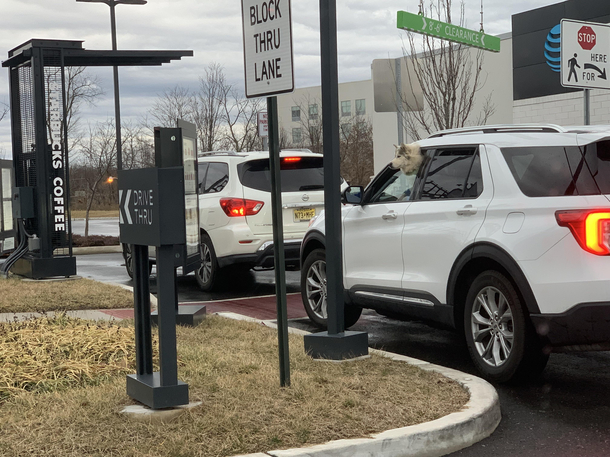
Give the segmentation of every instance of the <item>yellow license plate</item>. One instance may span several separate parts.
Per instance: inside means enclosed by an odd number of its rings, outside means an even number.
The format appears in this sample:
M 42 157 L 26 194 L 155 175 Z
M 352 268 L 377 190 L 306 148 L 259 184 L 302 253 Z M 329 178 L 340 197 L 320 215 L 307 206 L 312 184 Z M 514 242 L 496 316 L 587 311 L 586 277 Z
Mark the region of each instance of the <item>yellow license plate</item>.
M 302 222 L 311 220 L 315 215 L 315 208 L 300 208 L 298 209 L 294 209 L 294 222 Z

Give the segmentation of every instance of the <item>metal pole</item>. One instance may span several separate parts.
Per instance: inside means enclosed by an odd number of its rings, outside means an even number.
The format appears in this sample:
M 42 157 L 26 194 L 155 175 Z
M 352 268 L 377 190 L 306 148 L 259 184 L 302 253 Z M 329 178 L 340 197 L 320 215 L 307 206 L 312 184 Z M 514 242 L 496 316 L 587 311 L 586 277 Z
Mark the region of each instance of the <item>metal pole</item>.
M 590 89 L 584 89 L 584 124 L 586 125 L 590 125 Z
M 132 258 L 134 274 L 134 304 L 135 308 L 134 317 L 136 352 L 136 372 L 138 376 L 145 375 L 150 375 L 153 373 L 152 350 L 151 322 L 150 315 L 149 269 L 148 246 L 132 245 Z
M 271 177 L 272 193 L 271 191 L 272 203 L 273 235 L 274 249 L 277 318 L 280 380 L 280 387 L 290 386 L 290 372 L 288 339 L 287 306 L 285 278 L 285 259 L 283 233 L 283 225 L 281 191 L 280 159 L 277 97 L 267 97 L 269 154 Z
M 343 333 L 345 329 L 344 324 L 344 309 L 342 271 L 342 251 L 340 187 L 340 150 L 338 87 L 336 13 L 336 0 L 320 0 L 321 67 L 321 82 L 323 121 L 323 144 L 325 173 L 324 178 L 326 254 L 327 293 L 328 313 L 327 322 L 329 335 Z
M 396 95 L 397 117 L 398 141 L 398 145 L 404 143 L 404 139 L 403 116 L 403 105 L 401 97 L 402 93 L 401 70 L 401 58 L 397 58 L 395 61 L 396 87 Z
M 114 95 L 115 109 L 115 122 L 116 136 L 117 158 L 117 170 L 122 170 L 122 148 L 121 129 L 120 106 L 119 83 L 118 66 L 113 66 Z M 117 49 L 116 26 L 115 13 L 116 2 L 111 3 L 109 3 L 110 8 L 111 20 L 112 50 L 116 51 Z
M 177 371 L 176 325 L 176 308 L 174 302 L 176 298 L 174 276 L 174 249 L 172 245 L 164 245 L 156 248 L 157 256 L 158 309 L 159 346 L 160 386 L 173 386 L 178 384 Z

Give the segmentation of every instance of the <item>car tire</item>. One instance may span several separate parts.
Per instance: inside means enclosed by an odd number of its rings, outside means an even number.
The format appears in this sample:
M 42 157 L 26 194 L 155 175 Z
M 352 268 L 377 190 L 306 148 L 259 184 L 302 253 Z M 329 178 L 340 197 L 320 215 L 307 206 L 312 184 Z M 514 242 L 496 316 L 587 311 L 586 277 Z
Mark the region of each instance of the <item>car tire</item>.
M 202 263 L 200 267 L 195 270 L 195 276 L 197 283 L 201 290 L 206 291 L 212 291 L 217 285 L 220 278 L 220 270 L 211 238 L 206 234 L 201 234 L 201 253 Z
M 327 328 L 326 271 L 326 266 L 325 251 L 322 249 L 315 249 L 306 257 L 301 270 L 301 291 L 303 304 L 309 318 L 316 326 L 323 329 Z M 346 329 L 354 325 L 360 317 L 362 312 L 362 308 L 351 306 L 344 306 L 344 324 Z
M 548 361 L 548 354 L 543 353 L 541 343 L 526 313 L 521 299 L 514 285 L 500 272 L 489 270 L 478 275 L 471 285 L 466 299 L 464 317 L 464 329 L 467 346 L 471 357 L 479 372 L 488 380 L 499 383 L 527 379 L 539 375 Z
M 132 280 L 134 275 L 133 264 L 133 256 L 131 248 L 131 245 L 127 244 L 122 244 L 122 252 L 124 259 L 127 273 Z M 149 272 L 148 270 L 149 276 L 152 271 L 153 264 L 149 261 Z

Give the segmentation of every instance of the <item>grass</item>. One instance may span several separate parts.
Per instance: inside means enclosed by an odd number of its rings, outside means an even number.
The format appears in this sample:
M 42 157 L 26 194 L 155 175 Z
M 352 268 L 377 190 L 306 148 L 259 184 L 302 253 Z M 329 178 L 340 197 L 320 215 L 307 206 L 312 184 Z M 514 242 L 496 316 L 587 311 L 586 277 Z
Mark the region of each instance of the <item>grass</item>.
M 133 293 L 120 287 L 86 279 L 81 279 L 65 281 L 24 281 L 13 278 L 0 280 L 0 313 L 25 312 L 42 312 L 72 310 L 133 308 Z
M 119 210 L 117 209 L 115 210 L 94 210 L 90 211 L 89 216 L 91 218 L 112 218 L 110 217 L 119 218 Z M 85 210 L 71 210 L 71 219 L 84 219 L 86 212 Z
M 125 394 L 125 371 L 133 368 L 133 328 L 125 323 L 96 326 L 62 318 L 33 325 L 49 327 L 48 331 L 26 331 L 17 324 L 0 324 L 0 359 L 4 368 L 7 355 L 25 351 L 23 358 L 15 357 L 11 370 L 15 374 L 31 365 L 27 350 L 45 352 L 54 369 L 37 368 L 34 373 L 48 381 L 28 380 L 27 386 L 44 386 L 40 389 L 7 389 L 0 410 L 0 455 L 21 456 L 37 455 L 66 456 L 225 456 L 315 444 L 341 438 L 362 437 L 385 430 L 431 420 L 461 409 L 468 399 L 467 393 L 457 384 L 439 375 L 381 357 L 340 364 L 316 362 L 304 354 L 302 337 L 290 334 L 291 388 L 279 388 L 277 332 L 260 325 L 209 316 L 202 324 L 195 328 L 178 327 L 179 378 L 189 384 L 191 401 L 202 401 L 202 405 L 187 412 L 174 422 L 161 425 L 133 421 L 117 413 L 127 404 L 133 403 Z M 81 365 L 74 377 L 72 369 L 57 370 L 64 366 L 66 358 Z M 97 374 L 90 370 L 101 363 L 103 368 L 116 367 Z M 65 354 L 56 363 L 50 354 Z M 65 373 L 70 381 L 57 382 Z M 51 347 L 42 351 L 41 345 Z

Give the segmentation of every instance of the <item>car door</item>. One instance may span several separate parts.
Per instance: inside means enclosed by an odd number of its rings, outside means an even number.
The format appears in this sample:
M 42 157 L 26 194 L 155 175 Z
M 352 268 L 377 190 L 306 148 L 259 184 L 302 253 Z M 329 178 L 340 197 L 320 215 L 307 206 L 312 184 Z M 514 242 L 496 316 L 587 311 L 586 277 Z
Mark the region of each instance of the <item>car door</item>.
M 345 213 L 343 220 L 344 285 L 348 289 L 359 288 L 400 289 L 403 269 L 403 261 L 401 251 L 401 236 L 404 224 L 404 214 L 410 204 L 410 194 L 416 177 L 404 175 L 400 170 L 393 170 L 388 166 L 371 184 L 365 192 L 362 205 L 355 206 Z
M 431 159 L 425 173 L 417 184 L 417 195 L 405 214 L 405 223 L 402 235 L 402 247 L 404 271 L 401 283 L 405 293 L 405 304 L 417 307 L 433 307 L 439 304 L 446 304 L 446 291 L 448 278 L 454 262 L 463 249 L 472 244 L 483 223 L 487 209 L 493 195 L 493 188 L 489 168 L 483 146 L 462 146 L 447 148 L 438 148 L 431 154 Z

